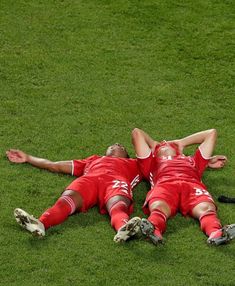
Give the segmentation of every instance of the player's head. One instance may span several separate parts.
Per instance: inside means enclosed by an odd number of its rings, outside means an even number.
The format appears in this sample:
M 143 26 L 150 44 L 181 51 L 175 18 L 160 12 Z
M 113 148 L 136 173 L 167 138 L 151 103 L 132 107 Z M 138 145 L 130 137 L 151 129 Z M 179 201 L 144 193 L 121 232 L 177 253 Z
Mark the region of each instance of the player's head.
M 116 143 L 112 145 L 107 148 L 106 152 L 106 156 L 117 157 L 125 158 L 129 158 L 128 152 L 127 151 L 123 145 L 118 143 Z
M 167 142 L 168 141 L 164 141 L 162 142 L 156 146 L 155 153 L 157 157 L 168 156 L 175 156 L 180 155 L 179 149 L 178 148 L 176 144 Z

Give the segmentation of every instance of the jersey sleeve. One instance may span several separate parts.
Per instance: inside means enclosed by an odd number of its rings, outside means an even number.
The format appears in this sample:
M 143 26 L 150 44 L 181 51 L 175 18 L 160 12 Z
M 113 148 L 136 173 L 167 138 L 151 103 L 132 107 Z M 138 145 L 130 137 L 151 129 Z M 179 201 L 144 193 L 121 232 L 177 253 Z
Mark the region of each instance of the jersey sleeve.
M 149 177 L 151 170 L 153 155 L 151 151 L 150 151 L 149 155 L 146 157 L 137 157 L 137 161 L 140 171 L 142 175 L 145 179 L 149 179 Z
M 91 163 L 93 161 L 99 158 L 100 157 L 96 155 L 92 155 L 94 156 L 91 156 L 87 158 L 79 160 L 73 160 L 72 163 L 72 175 L 78 177 L 82 175 L 83 175 L 85 169 L 87 165 Z
M 193 157 L 192 158 L 194 159 L 196 167 L 198 171 L 200 178 L 201 178 L 204 171 L 207 167 L 208 165 L 208 161 L 209 163 L 210 158 L 205 158 L 201 152 L 200 148 L 197 148 Z

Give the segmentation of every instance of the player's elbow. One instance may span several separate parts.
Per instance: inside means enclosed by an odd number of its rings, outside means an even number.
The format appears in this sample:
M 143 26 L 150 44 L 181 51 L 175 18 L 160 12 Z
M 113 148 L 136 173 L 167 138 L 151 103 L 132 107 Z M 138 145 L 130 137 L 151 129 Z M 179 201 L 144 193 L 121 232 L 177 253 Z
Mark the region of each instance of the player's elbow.
M 142 130 L 138 128 L 134 128 L 132 131 L 132 138 L 141 136 L 142 134 Z
M 217 130 L 215 129 L 210 129 L 206 131 L 208 132 L 207 133 L 205 139 L 205 140 L 211 143 L 212 145 L 212 143 L 215 144 L 217 140 Z
M 138 128 L 134 128 L 132 131 L 131 135 L 132 137 L 132 143 L 133 143 L 138 140 L 138 137 L 139 139 L 142 135 L 142 130 Z
M 213 129 L 210 129 L 209 132 L 209 136 L 215 140 L 217 139 L 217 131 L 214 127 Z

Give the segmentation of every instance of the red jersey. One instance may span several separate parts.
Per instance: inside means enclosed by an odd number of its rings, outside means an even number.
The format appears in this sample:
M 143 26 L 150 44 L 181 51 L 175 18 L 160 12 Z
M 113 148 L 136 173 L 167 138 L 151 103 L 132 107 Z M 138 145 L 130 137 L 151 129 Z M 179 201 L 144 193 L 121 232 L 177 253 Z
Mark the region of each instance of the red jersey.
M 132 189 L 136 185 L 137 185 L 141 178 L 140 173 L 136 159 L 127 158 L 123 158 L 107 156 L 102 156 L 94 155 L 82 160 L 73 160 L 73 168 L 72 175 L 76 176 L 95 177 L 110 176 L 117 180 L 122 180 L 130 184 Z
M 178 155 L 174 156 L 156 157 L 156 149 L 146 158 L 142 159 L 138 159 L 140 166 L 142 172 L 145 177 L 148 178 L 153 188 L 156 183 L 170 182 L 171 181 L 179 180 L 191 182 L 200 182 L 203 172 L 206 168 L 208 164 L 209 159 L 205 159 L 202 155 L 200 149 L 198 148 L 193 156 Z

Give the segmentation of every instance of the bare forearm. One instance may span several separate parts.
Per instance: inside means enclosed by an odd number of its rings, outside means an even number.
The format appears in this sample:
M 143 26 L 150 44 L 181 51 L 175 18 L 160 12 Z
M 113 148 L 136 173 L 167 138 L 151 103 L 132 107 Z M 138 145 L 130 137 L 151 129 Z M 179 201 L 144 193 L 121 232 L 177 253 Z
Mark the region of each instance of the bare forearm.
M 196 144 L 200 144 L 204 142 L 209 136 L 216 136 L 216 130 L 214 129 L 209 129 L 204 131 L 198 132 L 188 136 L 181 139 L 180 140 L 181 144 L 185 147 Z
M 25 161 L 35 167 L 48 170 L 48 171 L 67 174 L 72 174 L 72 162 L 71 160 L 67 161 L 63 161 L 53 162 L 49 160 L 32 156 L 31 155 L 27 155 L 27 161 Z
M 55 172 L 54 167 L 53 169 L 54 162 L 51 161 L 46 159 L 35 157 L 31 155 L 29 155 L 27 154 L 26 158 L 26 162 L 30 164 L 35 167 L 42 169 L 45 169 L 50 171 Z
M 158 142 L 154 141 L 147 133 L 142 130 L 138 128 L 135 128 L 132 132 L 132 142 L 135 146 L 135 141 L 139 140 L 141 138 L 144 140 L 149 147 L 150 149 L 154 149 L 154 148 Z
M 72 173 L 73 164 L 71 160 L 69 161 L 63 161 L 53 162 L 49 160 L 32 156 L 20 150 L 15 149 L 11 149 L 7 151 L 6 150 L 6 155 L 11 163 L 28 163 L 35 167 L 48 170 L 52 172 L 56 172 L 70 174 Z
M 151 149 L 154 149 L 155 148 L 157 144 L 158 144 L 160 143 L 156 141 L 151 138 L 148 134 L 143 131 L 144 136 L 147 143 Z

